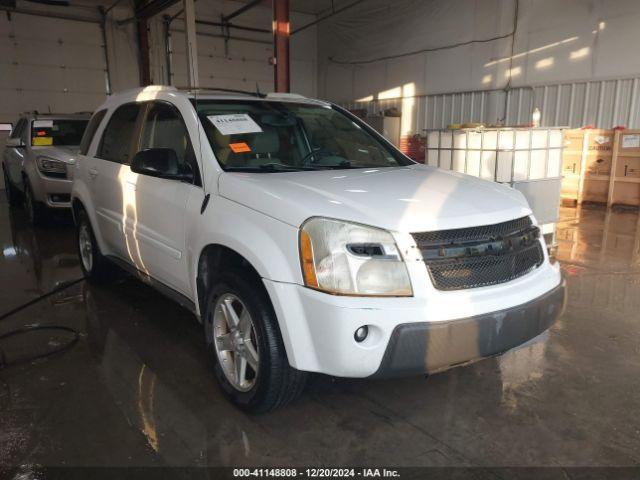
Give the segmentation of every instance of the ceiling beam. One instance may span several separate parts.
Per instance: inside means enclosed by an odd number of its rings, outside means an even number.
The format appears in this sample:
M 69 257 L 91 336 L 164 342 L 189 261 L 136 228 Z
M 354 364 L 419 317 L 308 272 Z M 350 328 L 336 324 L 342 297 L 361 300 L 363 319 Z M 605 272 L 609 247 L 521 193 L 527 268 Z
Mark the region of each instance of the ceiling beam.
M 222 22 L 228 22 L 232 19 L 255 7 L 263 2 L 263 0 L 253 0 L 227 15 L 222 17 Z
M 147 19 L 158 14 L 171 7 L 181 0 L 152 0 L 147 3 L 136 9 L 135 14 L 136 19 Z

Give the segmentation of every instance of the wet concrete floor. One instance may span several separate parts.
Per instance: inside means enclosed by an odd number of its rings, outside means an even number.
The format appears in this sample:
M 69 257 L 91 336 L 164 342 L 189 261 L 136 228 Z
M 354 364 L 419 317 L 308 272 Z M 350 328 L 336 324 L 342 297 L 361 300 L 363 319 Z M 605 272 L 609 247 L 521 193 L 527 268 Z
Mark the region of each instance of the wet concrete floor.
M 226 402 L 214 381 L 204 348 L 202 330 L 193 315 L 136 280 L 126 278 L 109 287 L 94 287 L 81 282 L 0 321 L 0 334 L 18 325 L 35 323 L 68 325 L 82 332 L 80 340 L 70 351 L 53 357 L 0 370 L 0 465 L 87 466 L 391 465 L 398 466 L 635 466 L 640 464 L 640 228 L 638 212 L 610 212 L 596 207 L 562 210 L 558 254 L 570 287 L 567 311 L 550 331 L 523 347 L 499 357 L 425 378 L 369 381 L 315 377 L 300 400 L 286 409 L 262 416 L 246 416 Z M 0 203 L 0 315 L 80 276 L 70 220 L 62 217 L 46 228 L 30 229 L 21 210 L 11 213 L 5 202 Z M 46 333 L 5 340 L 2 345 L 11 358 L 61 343 L 63 335 Z

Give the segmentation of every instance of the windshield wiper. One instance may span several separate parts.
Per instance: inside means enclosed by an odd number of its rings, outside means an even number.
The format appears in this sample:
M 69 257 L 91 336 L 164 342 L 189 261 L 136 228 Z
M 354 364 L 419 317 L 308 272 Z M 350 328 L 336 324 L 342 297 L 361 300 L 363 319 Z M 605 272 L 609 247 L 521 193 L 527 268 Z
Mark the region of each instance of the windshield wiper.
M 304 163 L 308 160 L 313 157 L 318 161 L 322 156 L 330 156 L 328 155 L 340 156 L 336 152 L 323 148 L 319 148 L 317 149 L 313 149 L 301 159 L 301 162 Z

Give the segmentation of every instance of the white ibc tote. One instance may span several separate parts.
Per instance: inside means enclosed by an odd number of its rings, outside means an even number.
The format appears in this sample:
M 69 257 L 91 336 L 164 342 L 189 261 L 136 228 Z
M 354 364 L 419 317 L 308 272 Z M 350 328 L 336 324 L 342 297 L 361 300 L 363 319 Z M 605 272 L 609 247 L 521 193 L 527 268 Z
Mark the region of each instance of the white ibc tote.
M 555 226 L 558 221 L 562 175 L 563 127 L 533 128 L 502 127 L 498 128 L 479 128 L 436 130 L 427 130 L 427 152 L 425 164 L 436 167 L 468 174 L 484 179 L 506 184 L 521 191 L 527 199 L 536 217 L 549 244 L 555 244 Z

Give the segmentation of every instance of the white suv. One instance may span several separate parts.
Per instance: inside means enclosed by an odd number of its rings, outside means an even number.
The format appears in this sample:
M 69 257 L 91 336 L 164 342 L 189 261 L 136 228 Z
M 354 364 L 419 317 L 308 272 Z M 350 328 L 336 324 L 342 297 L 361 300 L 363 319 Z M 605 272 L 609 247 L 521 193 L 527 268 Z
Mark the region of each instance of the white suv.
M 565 290 L 558 265 L 551 263 L 525 198 L 515 189 L 414 163 L 363 122 L 338 106 L 294 95 L 182 92 L 170 87 L 148 87 L 110 97 L 91 118 L 75 170 L 72 197 L 82 267 L 89 280 L 108 280 L 114 262 L 192 310 L 203 323 L 220 387 L 235 404 L 249 411 L 264 411 L 286 404 L 302 391 L 308 371 L 343 377 L 379 377 L 430 373 L 507 351 L 533 338 L 551 326 L 563 308 Z

